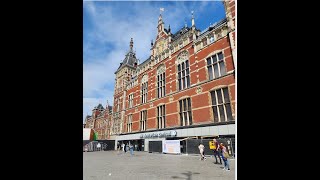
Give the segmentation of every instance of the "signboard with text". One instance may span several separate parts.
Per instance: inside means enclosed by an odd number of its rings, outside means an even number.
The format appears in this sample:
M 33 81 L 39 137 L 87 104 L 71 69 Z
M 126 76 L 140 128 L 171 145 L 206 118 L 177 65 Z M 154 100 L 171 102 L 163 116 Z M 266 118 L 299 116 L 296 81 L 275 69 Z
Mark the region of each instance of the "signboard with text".
M 180 140 L 163 140 L 163 144 L 162 142 L 163 147 L 162 150 L 163 148 L 163 153 L 168 153 L 177 154 L 181 153 L 180 144 Z

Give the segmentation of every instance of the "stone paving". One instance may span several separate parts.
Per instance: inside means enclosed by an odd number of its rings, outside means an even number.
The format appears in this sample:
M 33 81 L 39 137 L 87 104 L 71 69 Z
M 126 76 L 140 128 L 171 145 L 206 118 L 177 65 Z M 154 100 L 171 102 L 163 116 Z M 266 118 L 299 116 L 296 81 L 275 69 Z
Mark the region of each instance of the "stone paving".
M 139 179 L 153 180 L 164 179 L 162 180 L 173 179 L 198 180 L 206 179 L 217 180 L 235 180 L 235 159 L 229 159 L 231 172 L 223 170 L 223 165 L 214 164 L 214 157 L 207 157 L 206 161 L 199 161 L 199 155 L 176 155 L 156 153 L 140 152 L 134 152 L 134 156 L 131 156 L 130 153 L 123 153 L 123 151 L 100 151 L 98 152 L 83 152 L 83 180 L 107 180 L 111 179 L 118 180 L 141 180 Z

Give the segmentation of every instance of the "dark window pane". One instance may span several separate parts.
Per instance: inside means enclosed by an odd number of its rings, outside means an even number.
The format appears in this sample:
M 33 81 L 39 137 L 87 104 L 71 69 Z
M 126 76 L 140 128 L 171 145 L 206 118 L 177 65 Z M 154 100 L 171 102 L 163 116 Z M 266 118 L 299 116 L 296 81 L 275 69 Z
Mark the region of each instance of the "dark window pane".
M 211 58 L 209 58 L 211 57 L 207 58 L 207 65 L 211 65 Z
M 181 77 L 181 72 L 179 72 L 178 75 L 178 79 L 182 78 Z
M 208 66 L 208 71 L 210 81 L 212 79 L 213 79 L 212 66 Z
M 223 53 L 221 51 L 219 54 L 218 52 L 218 56 L 219 60 L 222 60 L 223 58 Z
M 186 99 L 188 100 L 188 109 L 186 110 L 191 110 L 191 102 L 190 98 Z
M 180 100 L 179 103 L 180 112 L 182 112 L 182 100 Z
M 185 77 L 185 71 L 182 71 L 182 77 Z
M 212 101 L 212 105 L 216 105 L 216 100 L 215 91 L 212 91 L 211 94 Z
M 225 104 L 226 111 L 227 115 L 227 119 L 228 121 L 233 120 L 231 108 L 230 104 L 228 103 L 229 104 Z
M 190 61 L 186 60 L 186 68 L 190 67 L 189 66 L 189 62 Z
M 218 64 L 215 64 L 214 67 L 214 74 L 215 78 L 219 77 Z
M 181 90 L 182 89 L 181 84 L 181 79 L 179 79 L 179 90 Z
M 188 125 L 188 121 L 187 114 L 189 112 L 184 112 L 184 117 L 185 125 Z
M 182 81 L 182 89 L 184 89 L 186 85 L 185 84 L 185 78 L 183 76 Z
M 222 98 L 221 90 L 220 89 L 218 90 L 217 91 L 218 104 L 219 104 L 223 103 Z
M 223 88 L 224 101 L 225 103 L 230 102 L 228 90 L 228 88 Z
M 189 68 L 187 68 L 186 71 L 186 75 L 189 75 Z
M 187 87 L 190 87 L 190 77 L 189 76 L 185 77 L 187 78 Z
M 178 71 L 181 71 L 181 67 L 179 63 L 178 66 Z
M 186 111 L 187 106 L 186 103 L 187 103 L 185 98 L 183 101 L 183 111 Z
M 185 65 L 183 61 L 181 65 L 182 70 L 184 70 L 185 69 Z
M 213 57 L 212 55 L 212 63 L 216 63 L 217 62 L 217 58 L 215 54 Z
M 189 113 L 189 124 L 192 125 L 192 115 L 191 111 L 187 112 Z
M 218 122 L 218 115 L 217 106 L 213 106 L 214 122 Z
M 225 75 L 226 73 L 225 65 L 223 61 L 221 62 L 220 63 L 220 71 L 221 75 Z
M 221 122 L 225 121 L 225 117 L 223 105 L 219 105 L 218 107 L 219 107 L 220 118 L 220 122 Z
M 165 106 L 163 106 L 163 114 L 161 115 L 165 116 Z
M 180 121 L 181 127 L 183 124 L 183 117 L 181 112 L 180 114 Z
M 165 125 L 165 115 L 163 118 L 163 128 L 167 127 Z

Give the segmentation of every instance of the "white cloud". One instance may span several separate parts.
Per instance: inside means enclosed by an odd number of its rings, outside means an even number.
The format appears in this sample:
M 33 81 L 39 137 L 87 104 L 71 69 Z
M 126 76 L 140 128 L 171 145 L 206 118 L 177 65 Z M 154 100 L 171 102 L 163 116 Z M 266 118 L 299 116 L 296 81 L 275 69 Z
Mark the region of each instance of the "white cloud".
M 112 106 L 113 98 L 115 72 L 124 58 L 126 53 L 129 49 L 130 38 L 134 38 L 134 49 L 136 50 L 137 58 L 142 62 L 148 58 L 150 54 L 150 42 L 152 38 L 154 41 L 157 33 L 157 27 L 160 5 L 150 2 L 142 2 L 132 3 L 129 9 L 121 9 L 120 5 L 109 6 L 112 2 L 83 2 L 84 10 L 89 16 L 93 30 L 88 31 L 84 30 L 84 35 L 86 38 L 84 42 L 84 60 L 83 79 L 84 99 L 83 97 L 84 119 L 88 112 L 91 112 L 92 108 L 100 103 L 105 107 L 107 99 Z M 162 15 L 167 29 L 170 23 L 172 33 L 174 33 L 184 26 L 184 20 L 186 19 L 188 24 L 191 25 L 191 10 L 180 3 L 177 9 L 176 4 L 180 2 L 176 2 L 166 7 Z M 107 46 L 108 44 L 112 45 L 112 49 L 108 53 Z M 203 3 L 203 7 L 207 4 Z

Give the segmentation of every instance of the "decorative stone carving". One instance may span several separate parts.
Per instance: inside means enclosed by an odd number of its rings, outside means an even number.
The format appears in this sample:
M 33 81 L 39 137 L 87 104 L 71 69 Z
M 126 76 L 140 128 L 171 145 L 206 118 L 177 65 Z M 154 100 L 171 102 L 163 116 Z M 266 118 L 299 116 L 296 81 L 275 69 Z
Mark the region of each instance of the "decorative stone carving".
M 142 78 L 141 82 L 144 83 L 148 81 L 148 75 L 144 75 Z
M 177 64 L 179 64 L 187 60 L 188 60 L 188 58 L 189 56 L 187 51 L 185 51 L 181 52 L 178 56 L 177 60 Z
M 160 65 L 157 69 L 157 74 L 161 74 L 162 73 L 166 71 L 164 70 L 166 70 L 164 65 Z
M 199 85 L 196 89 L 196 93 L 198 94 L 202 92 L 202 87 L 200 86 Z
M 173 95 L 170 95 L 169 100 L 171 102 L 172 102 L 174 98 L 173 99 Z

